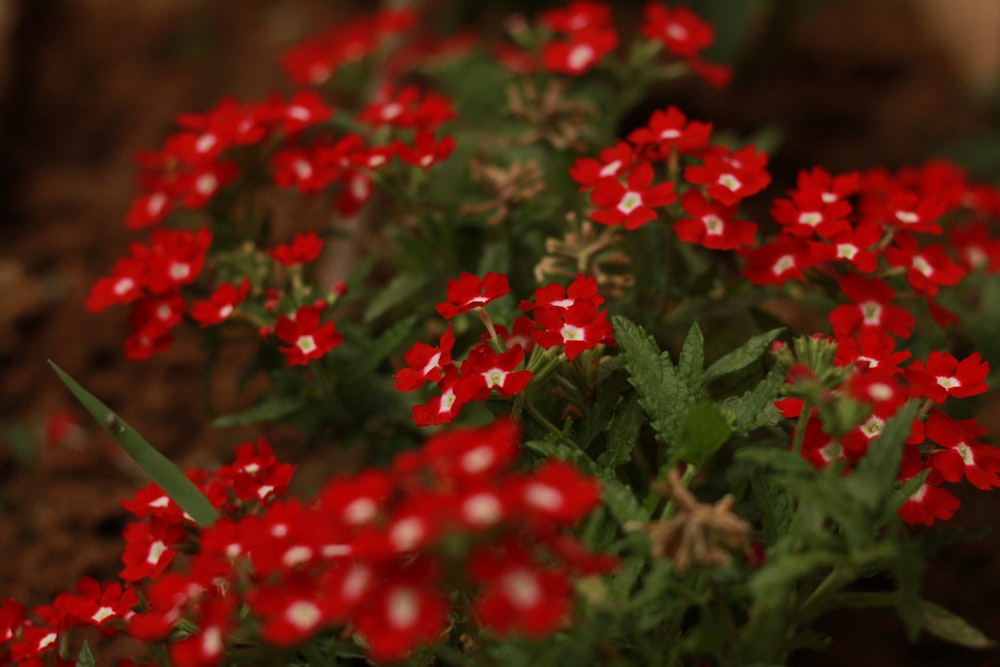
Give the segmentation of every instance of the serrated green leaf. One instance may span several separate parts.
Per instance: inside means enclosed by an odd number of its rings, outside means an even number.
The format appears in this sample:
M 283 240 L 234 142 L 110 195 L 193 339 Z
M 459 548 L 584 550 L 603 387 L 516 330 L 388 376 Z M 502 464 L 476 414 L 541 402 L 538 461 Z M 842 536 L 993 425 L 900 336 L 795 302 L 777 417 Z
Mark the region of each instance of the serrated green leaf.
M 201 526 L 208 526 L 214 523 L 218 516 L 217 511 L 197 487 L 183 473 L 177 466 L 156 449 L 103 403 L 87 391 L 54 363 L 50 360 L 50 364 L 62 381 L 93 417 L 115 438 L 148 476 L 173 500 Z
M 919 603 L 920 617 L 924 630 L 939 638 L 961 646 L 976 649 L 992 648 L 996 644 L 982 632 L 957 615 L 938 605 L 921 599 Z
M 771 345 L 784 330 L 784 328 L 778 328 L 753 337 L 740 347 L 722 356 L 706 369 L 702 377 L 702 382 L 706 385 L 722 376 L 739 370 L 760 359 Z
M 638 325 L 617 315 L 613 320 L 616 341 L 619 345 L 626 369 L 630 376 L 629 381 L 636 389 L 640 398 L 640 404 L 648 415 L 660 441 L 669 446 L 676 440 L 677 433 L 688 411 L 693 407 L 695 399 L 685 382 L 680 378 L 667 353 L 661 351 L 653 338 Z
M 279 420 L 292 414 L 301 409 L 306 403 L 306 398 L 299 396 L 278 396 L 264 400 L 243 412 L 218 417 L 212 422 L 213 426 L 220 427 L 243 426 Z
M 616 413 L 608 430 L 607 447 L 606 451 L 607 459 L 606 465 L 610 468 L 615 468 L 629 461 L 631 457 L 632 450 L 636 445 L 644 417 L 644 413 L 638 401 L 638 397 L 634 393 Z
M 731 397 L 724 400 L 720 406 L 721 411 L 730 418 L 731 424 L 734 431 L 744 435 L 757 428 L 776 424 L 782 418 L 773 402 L 778 398 L 780 390 L 785 384 L 785 373 L 779 366 L 774 366 L 755 388 L 738 397 Z
M 704 354 L 704 340 L 703 335 L 697 323 L 692 323 L 678 359 L 677 372 L 679 377 L 686 383 L 690 393 L 694 396 L 700 396 L 703 384 Z
M 394 277 L 389 284 L 371 299 L 363 317 L 365 324 L 370 323 L 390 310 L 406 301 L 418 293 L 427 283 L 429 279 L 426 274 L 402 273 Z
M 354 382 L 373 371 L 408 338 L 417 322 L 417 315 L 411 315 L 394 324 L 377 338 L 364 346 L 356 357 L 352 359 L 349 368 L 345 369 L 342 380 L 348 383 Z
M 703 402 L 691 410 L 686 417 L 681 439 L 682 446 L 673 451 L 667 465 L 673 468 L 682 460 L 699 468 L 728 440 L 732 432 L 725 417 L 716 405 L 710 402 Z

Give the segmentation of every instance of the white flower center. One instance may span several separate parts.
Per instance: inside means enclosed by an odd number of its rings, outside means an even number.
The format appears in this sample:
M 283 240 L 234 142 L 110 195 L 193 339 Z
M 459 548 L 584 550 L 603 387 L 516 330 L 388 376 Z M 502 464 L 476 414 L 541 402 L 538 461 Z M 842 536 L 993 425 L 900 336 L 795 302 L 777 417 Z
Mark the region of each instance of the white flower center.
M 322 617 L 321 611 L 317 605 L 312 602 L 305 600 L 300 600 L 289 605 L 285 612 L 285 619 L 293 626 L 302 631 L 308 630 L 316 626 Z
M 311 118 L 311 114 L 308 108 L 300 105 L 293 105 L 287 108 L 287 116 L 292 119 L 302 122 L 309 121 Z
M 508 372 L 498 368 L 494 368 L 482 374 L 486 380 L 487 386 L 490 388 L 497 387 L 501 387 L 504 385 Z
M 871 326 L 876 326 L 881 323 L 882 305 L 873 301 L 862 303 L 860 306 L 863 316 L 863 324 Z
M 623 196 L 618 206 L 618 210 L 625 214 L 628 214 L 643 204 L 642 197 L 640 193 L 633 191 L 628 191 Z
M 599 176 L 605 177 L 612 176 L 618 173 L 622 165 L 622 160 L 614 160 L 614 161 L 602 167 L 599 172 Z
M 158 540 L 153 543 L 150 546 L 146 561 L 150 565 L 155 565 L 157 564 L 168 547 L 164 542 Z
M 776 276 L 780 275 L 789 270 L 795 267 L 795 258 L 791 255 L 784 255 L 775 262 L 772 268 L 772 273 Z
M 719 176 L 718 183 L 732 192 L 736 191 L 742 187 L 741 181 L 732 174 L 727 173 Z
M 449 389 L 442 394 L 439 409 L 439 413 L 445 413 L 451 410 L 457 399 L 455 392 L 451 389 Z
M 191 274 L 191 267 L 189 264 L 177 262 L 172 262 L 169 268 L 169 275 L 173 280 L 178 281 L 187 279 Z
M 290 568 L 301 564 L 311 559 L 313 552 L 312 548 L 304 545 L 298 545 L 287 550 L 283 556 L 282 561 L 283 565 Z
M 311 335 L 302 335 L 297 338 L 295 345 L 303 354 L 309 354 L 318 349 L 318 347 L 313 336 Z
M 556 489 L 549 485 L 538 482 L 534 482 L 527 487 L 525 498 L 528 504 L 544 510 L 553 511 L 560 509 L 564 502 L 563 495 Z
M 947 390 L 953 388 L 961 386 L 961 382 L 956 378 L 951 376 L 937 376 L 936 378 L 937 384 Z
M 501 504 L 495 495 L 487 493 L 480 493 L 470 497 L 463 502 L 462 507 L 462 513 L 466 520 L 475 525 L 490 525 L 496 523 L 502 516 L 502 508 Z
M 722 234 L 724 230 L 724 224 L 721 218 L 713 214 L 703 216 L 702 221 L 705 226 L 707 234 L 717 236 Z
M 460 466 L 462 470 L 469 474 L 476 474 L 485 470 L 493 464 L 496 458 L 494 450 L 489 445 L 482 445 L 465 453 L 460 460 Z
M 420 517 L 408 517 L 397 522 L 391 529 L 389 533 L 389 540 L 397 551 L 410 551 L 414 549 L 426 533 L 424 522 Z
M 517 569 L 505 574 L 502 579 L 503 590 L 516 607 L 524 609 L 534 607 L 541 601 L 542 591 L 536 576 L 530 571 L 523 569 Z
M 200 194 L 207 196 L 214 194 L 218 187 L 218 179 L 214 174 L 208 173 L 210 174 L 203 174 L 196 179 L 195 186 L 195 190 Z
M 362 497 L 353 501 L 344 508 L 343 515 L 343 520 L 349 524 L 354 525 L 358 525 L 366 523 L 370 521 L 376 516 L 378 508 L 373 499 L 369 497 Z
M 798 218 L 799 224 L 815 227 L 823 221 L 823 215 L 819 212 L 801 212 Z
M 406 629 L 412 627 L 416 622 L 419 616 L 420 606 L 420 597 L 412 588 L 398 588 L 389 595 L 388 604 L 388 619 L 391 626 L 396 629 Z
M 585 331 L 583 328 L 568 324 L 565 324 L 560 331 L 564 342 L 575 341 L 586 341 Z
M 596 54 L 595 50 L 589 44 L 578 44 L 570 52 L 567 59 L 569 68 L 576 71 L 584 69 L 588 66 L 595 60 Z
M 914 268 L 926 277 L 930 277 L 934 273 L 934 269 L 926 259 L 919 255 L 913 258 L 912 263 L 913 268 Z
M 896 211 L 895 216 L 899 221 L 905 224 L 912 224 L 916 223 L 920 221 L 920 217 L 916 213 L 909 211 Z
M 91 616 L 91 620 L 98 624 L 102 623 L 105 620 L 115 615 L 114 611 L 111 607 L 102 606 Z
M 844 243 L 844 244 L 836 244 L 837 256 L 841 258 L 850 260 L 854 258 L 859 251 L 858 247 L 852 244 Z

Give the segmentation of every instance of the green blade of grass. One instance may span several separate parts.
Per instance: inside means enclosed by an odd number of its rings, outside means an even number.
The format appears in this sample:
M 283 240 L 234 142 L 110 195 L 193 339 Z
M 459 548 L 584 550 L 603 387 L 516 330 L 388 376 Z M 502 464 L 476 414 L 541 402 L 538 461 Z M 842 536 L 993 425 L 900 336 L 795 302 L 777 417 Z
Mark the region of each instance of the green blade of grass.
M 156 449 L 103 403 L 86 390 L 50 360 L 50 364 L 62 381 L 87 410 L 121 445 L 155 483 L 202 527 L 212 525 L 218 517 L 218 513 L 201 491 L 183 473 L 176 465 Z

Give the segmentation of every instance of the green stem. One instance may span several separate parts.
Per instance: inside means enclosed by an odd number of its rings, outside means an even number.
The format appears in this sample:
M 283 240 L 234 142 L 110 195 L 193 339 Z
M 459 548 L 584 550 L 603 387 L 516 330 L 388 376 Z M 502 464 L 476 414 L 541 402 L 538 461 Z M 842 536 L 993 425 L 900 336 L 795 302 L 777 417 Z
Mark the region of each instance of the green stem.
M 804 401 L 801 412 L 796 425 L 795 435 L 792 446 L 792 450 L 797 453 L 801 453 L 807 426 L 811 417 L 812 404 L 808 401 Z
M 547 430 L 561 438 L 563 435 L 562 431 L 553 424 L 543 415 L 541 413 L 533 403 L 525 401 L 524 406 L 529 415 Z
M 855 579 L 856 573 L 853 567 L 847 566 L 836 566 L 798 609 L 798 622 L 804 622 L 809 620 L 824 611 L 829 600 L 843 588 Z

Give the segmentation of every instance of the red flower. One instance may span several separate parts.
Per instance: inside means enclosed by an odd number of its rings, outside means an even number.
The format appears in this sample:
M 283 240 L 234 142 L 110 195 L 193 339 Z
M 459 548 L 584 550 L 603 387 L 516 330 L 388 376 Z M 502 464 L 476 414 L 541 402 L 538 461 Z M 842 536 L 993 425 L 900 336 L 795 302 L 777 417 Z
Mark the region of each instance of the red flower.
M 797 188 L 801 191 L 819 191 L 823 203 L 830 204 L 844 200 L 858 192 L 860 180 L 859 174 L 855 172 L 843 175 L 832 176 L 821 167 L 816 166 L 810 171 L 800 171 L 797 180 Z
M 481 279 L 473 274 L 462 272 L 458 280 L 452 279 L 447 286 L 447 300 L 437 305 L 436 310 L 443 318 L 450 319 L 459 314 L 480 308 L 510 292 L 510 288 L 507 275 L 489 272 Z
M 431 399 L 427 404 L 412 407 L 413 418 L 418 426 L 424 426 L 451 423 L 455 419 L 470 397 L 466 394 L 466 388 L 460 383 L 458 374 L 454 366 L 444 368 L 443 378 L 437 383 L 440 394 Z
M 985 381 L 989 373 L 989 363 L 982 360 L 980 353 L 974 353 L 959 362 L 953 355 L 934 350 L 930 352 L 927 362 L 916 360 L 905 369 L 906 378 L 913 386 L 916 393 L 940 404 L 949 396 L 961 398 L 977 395 L 986 392 L 988 387 Z
M 444 136 L 438 141 L 431 132 L 421 131 L 416 133 L 412 146 L 401 141 L 396 143 L 396 152 L 400 159 L 408 164 L 425 169 L 448 159 L 456 146 L 455 140 L 450 136 Z
M 77 582 L 76 587 L 78 594 L 62 593 L 54 600 L 54 605 L 76 619 L 79 623 L 101 627 L 112 619 L 129 617 L 139 601 L 136 592 L 130 588 L 123 588 L 118 582 L 107 582 L 101 583 L 90 577 L 85 577 Z
M 654 111 L 646 127 L 638 128 L 630 133 L 628 139 L 640 149 L 650 151 L 650 157 L 664 159 L 673 151 L 680 155 L 689 154 L 700 150 L 706 146 L 709 140 L 712 128 L 712 124 L 694 121 L 688 122 L 686 117 L 676 106 L 670 106 L 664 111 Z
M 619 142 L 616 146 L 600 150 L 600 159 L 588 158 L 578 158 L 569 171 L 571 178 L 580 185 L 580 191 L 592 189 L 600 180 L 606 177 L 616 177 L 631 167 L 635 159 L 634 149 L 627 142 Z
M 331 322 L 320 324 L 321 308 L 314 306 L 302 306 L 291 316 L 280 316 L 275 326 L 275 335 L 290 346 L 280 348 L 290 365 L 304 365 L 315 359 L 320 358 L 343 342 L 343 336 L 336 332 L 335 324 Z
M 397 372 L 394 377 L 394 385 L 397 390 L 405 392 L 412 391 L 419 389 L 427 382 L 436 382 L 442 379 L 444 368 L 452 365 L 451 352 L 455 342 L 455 337 L 450 323 L 448 328 L 441 338 L 438 346 L 434 347 L 422 342 L 416 342 L 411 349 L 405 353 L 405 360 L 408 366 Z
M 648 163 L 639 163 L 629 175 L 626 188 L 618 179 L 609 177 L 598 182 L 590 197 L 593 204 L 600 209 L 588 216 L 594 221 L 608 226 L 621 225 L 630 230 L 635 229 L 658 217 L 653 208 L 669 205 L 676 200 L 673 183 L 667 182 L 651 185 L 654 175 L 652 166 Z
M 464 386 L 460 393 L 469 394 L 469 400 L 484 400 L 495 390 L 508 399 L 522 392 L 534 375 L 528 370 L 515 370 L 524 359 L 524 350 L 520 347 L 514 347 L 500 354 L 496 353 L 488 344 L 480 343 L 469 351 L 468 356 L 461 366 L 461 381 Z
M 170 524 L 154 518 L 147 522 L 133 522 L 128 524 L 123 534 L 126 544 L 122 559 L 125 566 L 119 575 L 126 582 L 137 581 L 144 578 L 154 578 L 161 574 L 177 553 L 172 547 L 179 542 L 185 533 L 183 528 L 174 524 Z
M 481 550 L 470 557 L 468 567 L 469 576 L 482 590 L 474 607 L 479 621 L 484 627 L 503 637 L 519 632 L 531 637 L 540 637 L 558 630 L 569 619 L 573 592 L 570 582 L 565 573 L 538 564 L 519 544 L 508 542 L 497 547 Z
M 301 233 L 297 233 L 290 244 L 283 244 L 267 250 L 267 253 L 282 265 L 289 266 L 308 263 L 318 258 L 324 245 L 324 240 L 313 231 L 308 231 Z
M 908 235 L 898 232 L 894 238 L 894 245 L 886 249 L 885 256 L 891 266 L 907 268 L 907 278 L 913 289 L 929 296 L 936 295 L 941 285 L 956 285 L 967 272 L 952 261 L 943 245 L 935 243 L 919 248 L 916 240 Z
M 942 481 L 942 475 L 933 469 L 925 481 L 898 510 L 899 517 L 908 524 L 918 524 L 930 525 L 937 519 L 950 519 L 961 504 L 959 499 L 949 491 L 938 486 Z M 901 479 L 905 482 L 918 474 L 927 468 L 921 461 L 918 453 L 908 447 L 904 452 L 904 458 L 900 473 Z
M 224 283 L 214 290 L 208 300 L 193 302 L 191 309 L 191 316 L 200 323 L 202 327 L 218 324 L 229 318 L 246 297 L 250 286 L 249 280 L 245 277 L 238 288 L 230 283 Z
M 825 252 L 831 255 L 830 259 L 847 261 L 858 270 L 864 273 L 870 273 L 876 270 L 879 256 L 877 251 L 870 250 L 882 239 L 882 226 L 875 224 L 862 222 L 852 229 L 843 230 L 833 235 L 824 243 L 814 243 L 813 254 L 821 254 Z M 829 247 L 833 250 L 823 250 Z
M 573 524 L 591 512 L 599 503 L 601 495 L 600 486 L 595 479 L 583 476 L 572 464 L 557 460 L 548 460 L 528 477 L 521 480 L 519 497 L 525 514 L 529 520 L 544 523 Z
M 377 662 L 401 660 L 421 645 L 433 643 L 447 627 L 448 602 L 436 592 L 439 588 L 437 573 L 428 561 L 419 561 L 407 569 L 395 573 L 367 596 L 363 608 L 359 610 L 356 620 L 357 629 L 365 640 L 370 657 Z
M 616 33 L 609 29 L 590 29 L 572 33 L 568 37 L 568 41 L 558 40 L 545 44 L 542 54 L 543 65 L 550 71 L 575 76 L 582 75 L 591 69 L 617 46 L 618 38 Z
M 672 54 L 685 58 L 693 58 L 702 50 L 714 42 L 714 28 L 683 5 L 672 9 L 655 2 L 649 2 L 644 9 L 645 21 L 641 27 L 641 32 L 644 37 L 661 43 Z
M 727 206 L 736 204 L 742 199 L 757 193 L 764 189 L 770 182 L 770 176 L 765 168 L 768 158 L 766 153 L 758 153 L 754 146 L 748 146 L 733 153 L 724 148 L 717 148 L 703 156 L 703 166 L 692 165 L 685 168 L 684 179 L 690 183 L 705 186 L 707 196 Z
M 945 448 L 932 453 L 928 460 L 931 466 L 940 473 L 946 481 L 957 482 L 964 478 L 980 490 L 988 490 L 995 487 L 1000 487 L 1000 449 L 977 442 L 978 436 L 985 434 L 986 430 L 973 419 L 965 420 L 955 420 L 938 410 L 932 410 L 927 421 L 925 431 L 927 439 Z
M 803 280 L 802 271 L 813 264 L 812 255 L 806 242 L 796 237 L 780 235 L 766 244 L 745 252 L 747 262 L 743 270 L 744 275 L 752 282 L 759 285 L 780 285 L 790 279 Z
M 856 274 L 846 274 L 839 279 L 839 286 L 844 295 L 856 303 L 836 307 L 828 316 L 828 320 L 832 325 L 836 336 L 849 336 L 860 329 L 881 329 L 901 338 L 908 338 L 915 323 L 914 316 L 904 309 L 890 304 L 895 297 L 895 292 L 887 283 L 877 278 L 868 279 Z
M 591 349 L 602 343 L 613 341 L 612 331 L 605 311 L 595 311 L 594 307 L 587 303 L 581 303 L 568 309 L 542 308 L 535 311 L 535 319 L 543 329 L 534 332 L 535 342 L 543 348 L 564 347 L 566 357 L 571 360 L 587 349 Z
M 771 212 L 775 220 L 784 226 L 783 231 L 797 236 L 810 237 L 815 233 L 822 237 L 827 238 L 850 230 L 850 225 L 847 220 L 852 211 L 850 204 L 842 199 L 828 204 L 824 202 L 822 194 L 814 190 L 799 191 L 792 192 L 792 199 L 775 199 Z
M 608 27 L 611 21 L 611 8 L 607 3 L 584 0 L 577 0 L 564 7 L 559 7 L 547 10 L 541 13 L 539 17 L 542 24 L 554 31 L 564 33 L 574 33 L 590 29 Z
M 674 231 L 681 240 L 690 243 L 696 243 L 710 249 L 723 250 L 731 250 L 755 244 L 757 225 L 749 221 L 732 219 L 736 214 L 737 206 L 725 206 L 718 202 L 708 200 L 702 193 L 695 189 L 689 189 L 681 198 L 681 205 L 686 213 L 694 217 L 677 219 L 673 225 Z
M 322 160 L 322 154 L 317 150 L 308 151 L 300 148 L 287 147 L 277 150 L 270 159 L 270 164 L 272 171 L 272 177 L 276 185 L 285 188 L 296 188 L 299 192 L 306 193 L 321 192 L 333 182 L 337 175 L 337 171 L 329 164 Z

